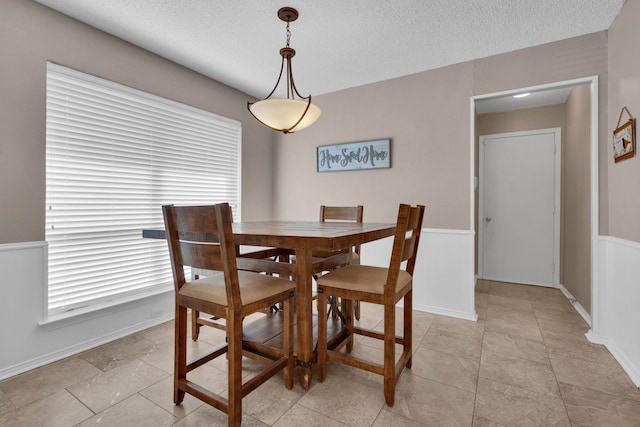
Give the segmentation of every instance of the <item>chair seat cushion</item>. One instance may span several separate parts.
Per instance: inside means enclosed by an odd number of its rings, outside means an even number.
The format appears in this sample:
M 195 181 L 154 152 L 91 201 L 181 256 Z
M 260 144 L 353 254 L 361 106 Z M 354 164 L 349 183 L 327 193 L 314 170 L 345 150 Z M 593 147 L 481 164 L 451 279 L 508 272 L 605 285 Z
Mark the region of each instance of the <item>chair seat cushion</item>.
M 387 280 L 388 268 L 363 265 L 349 265 L 330 272 L 318 278 L 318 286 L 349 290 L 383 295 L 384 291 L 384 286 Z M 412 283 L 412 275 L 400 269 L 396 289 L 396 293 L 401 293 L 405 287 L 410 287 Z
M 247 271 L 238 271 L 241 299 L 244 306 L 284 292 L 293 291 L 295 287 L 295 283 L 285 279 Z M 212 302 L 223 306 L 227 306 L 227 299 L 224 276 L 221 272 L 212 275 L 188 282 L 183 285 L 179 292 L 180 295 Z

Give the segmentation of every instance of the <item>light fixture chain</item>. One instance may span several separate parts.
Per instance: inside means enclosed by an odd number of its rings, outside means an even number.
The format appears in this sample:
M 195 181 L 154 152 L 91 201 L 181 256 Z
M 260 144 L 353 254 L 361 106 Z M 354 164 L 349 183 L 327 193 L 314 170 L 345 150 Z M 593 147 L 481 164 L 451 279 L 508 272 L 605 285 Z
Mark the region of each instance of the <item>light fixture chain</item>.
M 298 19 L 298 12 L 294 8 L 284 7 L 278 10 L 278 16 L 281 20 L 286 22 L 286 47 L 279 50 L 282 58 L 280 72 L 275 85 L 267 97 L 260 101 L 247 103 L 250 114 L 262 124 L 274 130 L 280 131 L 286 134 L 305 128 L 315 122 L 320 115 L 320 109 L 311 103 L 311 94 L 307 97 L 301 96 L 296 87 L 293 79 L 292 64 L 292 59 L 296 52 L 290 45 L 291 32 L 289 23 Z M 286 99 L 270 99 L 276 91 L 286 71 Z M 304 111 L 300 110 L 304 107 Z

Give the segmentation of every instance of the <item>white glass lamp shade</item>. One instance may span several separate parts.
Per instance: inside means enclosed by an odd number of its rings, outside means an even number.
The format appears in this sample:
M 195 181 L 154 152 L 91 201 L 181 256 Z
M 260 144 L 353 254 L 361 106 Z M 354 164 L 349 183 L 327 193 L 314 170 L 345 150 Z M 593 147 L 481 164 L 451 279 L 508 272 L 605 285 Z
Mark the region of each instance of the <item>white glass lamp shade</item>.
M 304 113 L 309 101 L 286 99 L 266 99 L 254 103 L 250 105 L 250 110 L 255 117 L 264 124 L 270 127 L 281 131 L 294 132 L 306 128 L 315 122 L 321 114 L 321 110 L 315 104 L 310 104 L 307 113 L 297 126 L 292 128 Z

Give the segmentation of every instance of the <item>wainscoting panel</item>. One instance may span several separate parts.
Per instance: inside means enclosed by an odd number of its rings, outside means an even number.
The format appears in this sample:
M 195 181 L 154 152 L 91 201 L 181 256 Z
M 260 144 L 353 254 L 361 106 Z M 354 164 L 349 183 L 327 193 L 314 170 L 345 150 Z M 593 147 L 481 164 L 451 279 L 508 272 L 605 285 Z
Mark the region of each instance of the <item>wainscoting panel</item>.
M 594 248 L 599 255 L 597 270 L 598 279 L 595 283 L 593 300 L 592 328 L 586 336 L 593 342 L 605 345 L 631 378 L 636 386 L 640 386 L 640 243 L 605 236 L 599 238 L 595 243 Z
M 413 303 L 414 309 L 422 311 L 470 320 L 477 320 L 477 315 L 475 311 L 474 244 L 474 232 L 463 230 L 423 229 L 421 237 L 413 283 L 414 295 Z M 365 244 L 362 248 L 362 264 L 388 266 L 393 238 L 381 240 Z
M 0 354 L 0 380 L 94 347 L 173 318 L 173 293 L 163 294 L 128 303 L 55 325 L 42 325 L 46 279 L 46 242 L 31 242 L 0 245 L 0 291 L 4 297 L 0 299 L 0 340 L 3 344 Z M 592 330 L 587 334 L 591 341 L 606 345 L 634 382 L 640 387 L 640 341 L 638 333 L 640 318 L 640 244 L 611 237 L 601 237 L 593 244 L 599 260 L 595 272 L 592 318 Z M 474 307 L 473 250 L 473 233 L 468 231 L 423 229 L 414 281 L 414 309 L 471 320 L 477 319 Z M 363 245 L 362 263 L 384 266 L 388 265 L 392 241 L 391 238 Z
M 173 292 L 156 295 L 95 312 L 85 314 L 57 323 L 43 325 L 45 309 L 45 291 L 47 283 L 47 242 L 29 242 L 27 243 L 5 244 L 0 245 L 0 290 L 3 296 L 0 300 L 0 340 L 2 347 L 0 354 L 0 380 L 78 353 L 160 323 L 173 318 Z

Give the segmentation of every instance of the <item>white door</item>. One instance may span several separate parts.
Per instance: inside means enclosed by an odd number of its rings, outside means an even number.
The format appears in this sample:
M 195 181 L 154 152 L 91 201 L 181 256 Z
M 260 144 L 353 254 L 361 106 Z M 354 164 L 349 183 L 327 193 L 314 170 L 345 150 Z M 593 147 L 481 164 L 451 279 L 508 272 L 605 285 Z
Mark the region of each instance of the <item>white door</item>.
M 559 263 L 560 139 L 560 128 L 484 136 L 480 136 L 479 193 L 479 259 L 478 272 L 480 278 L 517 283 L 551 286 L 559 286 Z

